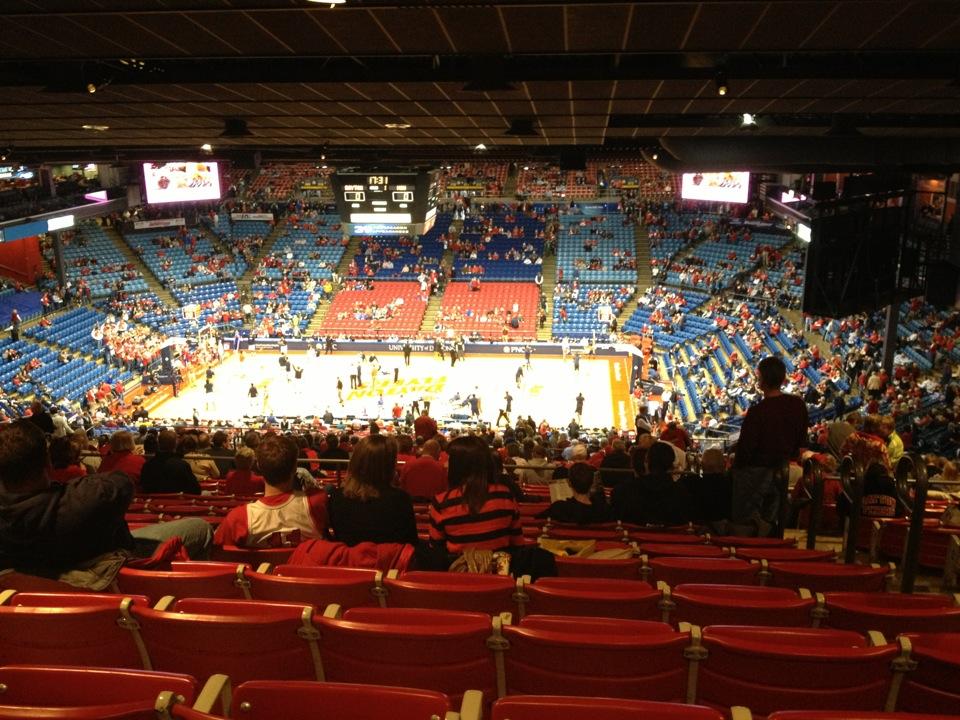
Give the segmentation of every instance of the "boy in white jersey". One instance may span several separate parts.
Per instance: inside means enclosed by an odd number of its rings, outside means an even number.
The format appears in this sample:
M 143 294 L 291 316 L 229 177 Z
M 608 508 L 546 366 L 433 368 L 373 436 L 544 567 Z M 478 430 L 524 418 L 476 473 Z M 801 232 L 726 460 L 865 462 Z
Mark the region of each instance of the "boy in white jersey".
M 323 491 L 308 493 L 293 489 L 299 450 L 292 438 L 268 434 L 261 441 L 256 451 L 258 469 L 265 479 L 264 497 L 253 503 L 233 509 L 215 532 L 214 544 L 253 547 L 267 547 L 324 537 L 327 526 L 326 495 Z

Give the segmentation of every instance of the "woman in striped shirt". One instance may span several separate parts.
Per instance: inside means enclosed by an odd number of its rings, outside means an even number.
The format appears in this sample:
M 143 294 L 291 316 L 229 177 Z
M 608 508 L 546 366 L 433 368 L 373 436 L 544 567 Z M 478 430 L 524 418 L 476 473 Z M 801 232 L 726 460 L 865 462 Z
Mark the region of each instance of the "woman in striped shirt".
M 509 488 L 498 480 L 492 451 L 481 438 L 474 436 L 461 436 L 449 444 L 447 452 L 449 456 L 448 479 L 450 489 L 436 496 L 430 506 L 430 538 L 433 543 L 445 543 L 448 553 L 460 553 L 466 548 L 490 550 L 503 550 L 523 543 L 519 509 Z

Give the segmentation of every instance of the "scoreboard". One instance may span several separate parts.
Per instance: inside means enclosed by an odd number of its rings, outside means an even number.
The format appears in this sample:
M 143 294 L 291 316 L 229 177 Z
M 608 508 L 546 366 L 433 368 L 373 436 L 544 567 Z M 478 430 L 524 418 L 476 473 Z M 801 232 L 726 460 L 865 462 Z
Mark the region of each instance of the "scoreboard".
M 349 225 L 351 234 L 383 235 L 388 234 L 419 234 L 427 231 L 435 218 L 438 193 L 438 171 L 384 170 L 371 171 L 347 170 L 335 173 L 331 179 L 338 209 L 343 224 Z

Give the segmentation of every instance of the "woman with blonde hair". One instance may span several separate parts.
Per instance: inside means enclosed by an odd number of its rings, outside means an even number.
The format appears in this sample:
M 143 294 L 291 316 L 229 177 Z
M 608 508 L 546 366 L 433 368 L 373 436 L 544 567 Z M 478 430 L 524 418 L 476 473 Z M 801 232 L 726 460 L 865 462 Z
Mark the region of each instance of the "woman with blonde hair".
M 110 449 L 107 455 L 102 459 L 99 469 L 99 473 L 116 472 L 122 472 L 129 476 L 137 487 L 140 483 L 141 472 L 145 462 L 144 455 L 134 454 L 135 446 L 133 434 L 127 431 L 117 431 L 111 435 L 109 443 Z
M 328 507 L 330 526 L 336 540 L 352 546 L 362 542 L 417 544 L 418 537 L 412 499 L 406 492 L 395 486 L 397 447 L 394 437 L 377 434 L 363 438 L 352 450 L 343 486 L 330 492 Z

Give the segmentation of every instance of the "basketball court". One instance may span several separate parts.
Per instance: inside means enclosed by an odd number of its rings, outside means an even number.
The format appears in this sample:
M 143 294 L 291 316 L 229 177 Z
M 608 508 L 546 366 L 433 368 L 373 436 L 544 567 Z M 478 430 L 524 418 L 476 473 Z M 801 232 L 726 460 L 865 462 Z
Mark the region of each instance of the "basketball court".
M 528 370 L 521 355 L 505 356 L 472 354 L 452 367 L 434 355 L 414 355 L 407 367 L 400 353 L 378 353 L 380 371 L 376 378 L 371 377 L 371 366 L 364 362 L 361 388 L 351 389 L 350 377 L 360 357 L 356 352 L 317 356 L 312 352 L 290 352 L 291 365 L 302 368 L 301 379 L 281 368 L 277 352 L 248 352 L 241 355 L 232 352 L 214 371 L 213 393 L 205 393 L 203 375 L 180 388 L 179 396 L 170 398 L 152 408 L 151 417 L 168 419 L 189 418 L 196 411 L 201 420 L 237 422 L 250 415 L 299 416 L 322 415 L 329 409 L 335 417 L 389 418 L 396 402 L 406 410 L 415 400 L 431 402 L 430 415 L 439 418 L 469 416 L 470 410 L 465 398 L 474 392 L 480 399 L 481 420 L 493 424 L 505 402 L 505 391 L 513 395 L 511 422 L 519 415 L 530 416 L 538 423 L 545 419 L 553 426 L 566 426 L 575 415 L 577 393 L 582 392 L 585 399 L 580 426 L 632 428 L 633 414 L 629 389 L 629 364 L 624 357 L 604 357 L 582 358 L 578 372 L 570 359 L 534 356 Z M 342 403 L 338 400 L 337 378 L 343 381 Z M 522 365 L 525 371 L 518 388 L 515 374 Z M 255 399 L 248 396 L 251 383 L 258 389 Z M 400 370 L 394 383 L 394 369 Z

